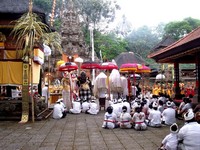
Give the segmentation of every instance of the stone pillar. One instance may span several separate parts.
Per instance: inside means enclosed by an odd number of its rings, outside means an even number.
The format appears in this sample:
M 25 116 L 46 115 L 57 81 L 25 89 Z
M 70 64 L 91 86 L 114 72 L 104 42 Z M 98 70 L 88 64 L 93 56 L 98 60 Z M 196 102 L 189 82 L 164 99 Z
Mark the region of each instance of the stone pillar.
M 181 97 L 180 98 L 180 93 L 179 80 L 180 82 L 179 77 L 179 64 L 180 63 L 176 62 L 174 64 L 174 71 L 175 79 L 174 83 L 175 89 L 175 97 L 176 99 L 180 99 Z

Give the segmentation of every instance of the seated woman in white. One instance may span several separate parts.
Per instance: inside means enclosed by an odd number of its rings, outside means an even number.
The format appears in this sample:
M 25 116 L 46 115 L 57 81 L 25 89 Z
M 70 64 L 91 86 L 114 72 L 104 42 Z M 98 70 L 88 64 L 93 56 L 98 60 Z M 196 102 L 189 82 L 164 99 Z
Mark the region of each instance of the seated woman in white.
M 119 124 L 120 128 L 131 128 L 132 127 L 131 122 L 131 117 L 130 113 L 127 112 L 127 107 L 125 106 L 122 107 L 122 112 L 120 116 L 120 120 Z
M 81 112 L 81 106 L 80 99 L 75 100 L 77 101 L 72 101 L 72 105 L 73 105 L 72 109 L 69 110 L 70 113 L 76 114 L 80 114 Z
M 147 126 L 145 122 L 145 114 L 146 113 L 142 112 L 142 109 L 140 105 L 137 106 L 139 107 L 135 107 L 135 112 L 133 116 L 133 121 L 135 130 L 146 130 L 147 128 Z
M 98 114 L 99 110 L 99 108 L 97 104 L 96 105 L 95 100 L 91 100 L 91 103 L 89 105 L 89 110 L 85 111 L 89 114 L 95 115 Z
M 115 129 L 113 128 L 117 127 L 117 117 L 115 113 L 113 113 L 113 109 L 112 106 L 109 106 L 107 109 L 107 111 L 104 116 L 104 119 L 102 127 L 104 128 L 111 129 Z

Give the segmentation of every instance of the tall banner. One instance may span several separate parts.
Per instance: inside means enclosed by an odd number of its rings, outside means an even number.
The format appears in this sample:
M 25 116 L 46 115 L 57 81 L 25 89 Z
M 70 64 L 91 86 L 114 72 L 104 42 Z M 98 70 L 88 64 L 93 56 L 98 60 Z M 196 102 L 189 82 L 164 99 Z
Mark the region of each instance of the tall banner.
M 28 122 L 29 116 L 29 64 L 27 63 L 23 63 L 23 74 L 22 79 L 23 77 L 22 81 L 23 79 L 22 90 L 22 112 L 21 121 L 18 123 L 24 123 Z

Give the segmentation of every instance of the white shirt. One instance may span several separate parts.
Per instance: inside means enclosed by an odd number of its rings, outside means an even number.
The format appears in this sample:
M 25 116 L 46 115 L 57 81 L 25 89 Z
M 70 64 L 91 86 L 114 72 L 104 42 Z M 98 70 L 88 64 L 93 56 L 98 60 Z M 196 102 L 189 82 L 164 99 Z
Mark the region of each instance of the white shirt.
M 53 108 L 53 117 L 54 119 L 58 119 L 62 118 L 63 114 L 64 108 L 61 104 L 57 103 L 56 103 Z
M 165 149 L 168 150 L 177 150 L 178 140 L 177 134 L 175 133 L 171 133 L 169 134 L 163 139 L 162 144 L 163 144 Z
M 115 123 L 117 119 L 117 117 L 115 113 L 108 114 L 110 113 L 106 112 L 104 116 L 104 121 L 102 127 L 106 127 L 111 129 L 115 128 Z
M 89 110 L 89 107 L 90 103 L 86 101 L 87 102 L 83 102 L 82 105 L 82 112 L 86 112 L 84 111 Z
M 192 123 L 188 123 L 183 126 L 179 131 L 178 136 L 178 140 L 183 140 L 183 144 L 186 150 L 199 150 L 200 148 L 200 124 L 199 124 L 196 122 L 190 122 Z
M 161 112 L 158 110 L 154 110 L 154 108 L 151 112 L 150 110 L 150 113 L 148 117 L 148 118 L 150 121 L 150 125 L 155 126 L 153 125 L 161 124 Z
M 105 98 L 106 97 L 107 89 L 99 89 L 98 92 L 98 97 L 101 98 Z
M 131 128 L 131 122 L 130 124 L 131 119 L 131 115 L 127 112 L 124 113 L 123 111 L 120 116 L 120 127 Z
M 45 98 L 45 103 L 49 102 L 48 101 L 48 87 L 46 86 L 42 88 L 42 96 L 46 97 Z
M 134 95 L 135 96 L 137 91 L 138 91 L 137 87 L 136 86 L 132 86 L 132 95 Z
M 140 123 L 145 121 L 145 116 L 144 112 L 139 112 L 141 113 L 135 112 L 133 116 L 133 121 L 136 123 Z
M 70 109 L 71 112 L 76 114 L 81 112 L 81 106 L 80 102 L 72 101 L 73 107 L 74 108 Z
M 176 123 L 176 119 L 175 114 L 176 114 L 175 109 L 174 109 L 170 107 L 170 108 L 165 109 L 162 114 L 163 119 L 162 117 L 163 121 L 165 121 L 165 124 L 169 125 L 173 125 L 171 124 Z
M 99 112 L 98 106 L 95 102 L 91 102 L 89 106 L 88 114 L 89 113 L 95 115 Z

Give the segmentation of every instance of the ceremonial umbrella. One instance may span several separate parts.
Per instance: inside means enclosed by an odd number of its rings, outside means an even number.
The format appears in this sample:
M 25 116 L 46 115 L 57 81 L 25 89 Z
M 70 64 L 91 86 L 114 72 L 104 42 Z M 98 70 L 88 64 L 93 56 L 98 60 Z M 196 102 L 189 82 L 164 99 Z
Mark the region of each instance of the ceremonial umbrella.
M 127 64 L 122 64 L 120 68 L 120 72 L 125 72 L 123 71 L 127 72 L 125 71 L 132 72 L 133 72 L 137 71 L 138 67 L 139 66 L 135 63 L 125 63 Z
M 67 62 L 65 63 L 60 65 L 59 70 L 60 71 L 66 71 L 71 72 L 69 71 L 77 70 L 78 69 L 78 65 L 77 67 L 76 63 L 72 62 Z
M 117 69 L 118 69 L 118 66 L 115 64 L 111 62 L 103 62 L 100 67 L 100 69 L 108 70 Z
M 100 64 L 98 62 L 90 61 L 86 61 L 82 63 L 81 68 L 82 69 L 100 69 Z
M 152 70 L 148 67 L 144 65 L 138 64 L 137 63 L 137 68 L 136 73 L 150 73 L 151 71 Z

